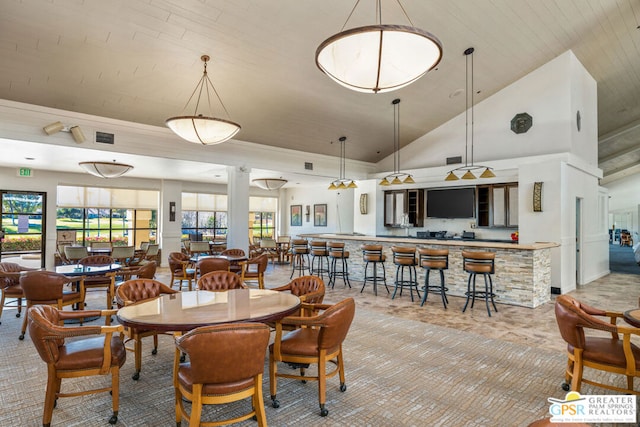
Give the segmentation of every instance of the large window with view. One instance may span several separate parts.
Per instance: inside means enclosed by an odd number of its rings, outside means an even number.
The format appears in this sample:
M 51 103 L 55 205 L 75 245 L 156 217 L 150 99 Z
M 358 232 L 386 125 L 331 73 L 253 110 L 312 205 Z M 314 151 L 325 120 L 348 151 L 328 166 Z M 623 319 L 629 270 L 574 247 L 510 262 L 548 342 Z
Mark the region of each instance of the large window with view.
M 57 199 L 57 215 L 56 226 L 57 230 L 66 230 L 75 231 L 76 243 L 88 246 L 95 242 L 109 241 L 114 246 L 134 246 L 139 247 L 142 242 L 148 242 L 155 243 L 157 234 L 157 211 L 159 196 L 158 191 L 85 187 L 58 186 Z
M 250 197 L 249 230 L 249 235 L 253 242 L 267 238 L 274 238 L 275 234 L 275 223 L 277 208 L 277 198 L 267 197 Z
M 188 240 L 199 241 L 203 240 L 208 241 L 225 240 L 227 235 L 227 196 L 223 195 L 196 193 L 182 193 L 182 240 Z

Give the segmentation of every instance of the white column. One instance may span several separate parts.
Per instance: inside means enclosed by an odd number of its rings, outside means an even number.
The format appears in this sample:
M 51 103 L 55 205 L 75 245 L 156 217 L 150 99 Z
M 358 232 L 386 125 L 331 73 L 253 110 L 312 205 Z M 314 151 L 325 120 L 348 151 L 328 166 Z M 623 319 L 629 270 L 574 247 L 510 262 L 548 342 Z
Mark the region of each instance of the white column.
M 160 193 L 160 205 L 158 215 L 159 230 L 158 243 L 160 245 L 162 258 L 159 263 L 166 265 L 168 255 L 172 252 L 181 252 L 181 239 L 182 233 L 181 229 L 182 211 L 181 202 L 182 184 L 178 181 L 163 180 Z M 170 213 L 170 203 L 175 203 L 175 218 L 172 220 Z
M 227 189 L 228 199 L 228 220 L 227 243 L 227 248 L 239 248 L 248 253 L 249 236 L 248 232 L 250 170 L 245 167 L 228 166 L 228 185 Z

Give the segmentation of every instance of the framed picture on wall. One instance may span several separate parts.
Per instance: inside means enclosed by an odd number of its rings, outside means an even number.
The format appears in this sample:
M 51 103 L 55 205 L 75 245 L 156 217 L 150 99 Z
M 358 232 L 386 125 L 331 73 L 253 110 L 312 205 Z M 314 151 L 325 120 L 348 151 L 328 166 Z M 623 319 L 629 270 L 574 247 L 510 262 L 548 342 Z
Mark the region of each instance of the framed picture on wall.
M 291 218 L 290 222 L 291 226 L 302 226 L 302 205 L 291 205 L 290 208 L 290 214 Z
M 318 204 L 314 205 L 314 226 L 327 226 L 327 205 L 325 204 Z

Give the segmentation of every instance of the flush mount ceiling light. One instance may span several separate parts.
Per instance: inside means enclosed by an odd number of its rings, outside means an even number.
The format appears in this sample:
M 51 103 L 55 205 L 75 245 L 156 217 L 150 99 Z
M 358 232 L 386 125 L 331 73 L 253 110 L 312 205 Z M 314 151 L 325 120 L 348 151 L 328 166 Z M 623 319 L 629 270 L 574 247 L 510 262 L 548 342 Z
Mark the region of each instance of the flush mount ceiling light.
M 48 125 L 43 127 L 44 132 L 48 135 L 52 135 L 62 131 L 71 133 L 73 138 L 76 143 L 83 143 L 86 139 L 82 131 L 79 126 L 66 126 L 62 123 L 59 120 Z
M 122 175 L 133 169 L 133 166 L 126 164 L 118 163 L 114 160 L 113 162 L 92 161 L 84 162 L 80 162 L 79 165 L 81 167 L 87 172 L 95 176 L 103 178 L 114 178 Z
M 213 111 L 211 105 L 211 95 L 215 94 L 223 109 L 227 116 L 230 116 L 219 95 L 208 76 L 207 71 L 207 62 L 211 59 L 207 54 L 200 57 L 204 64 L 204 68 L 203 75 L 200 80 L 184 108 L 183 113 L 188 107 L 197 92 L 196 104 L 193 115 L 185 115 L 168 118 L 165 122 L 167 126 L 179 136 L 184 139 L 190 142 L 206 145 L 221 143 L 230 139 L 241 129 L 240 125 L 232 121 L 213 117 Z M 206 96 L 209 109 L 206 115 L 198 112 L 201 96 Z
M 400 172 L 400 112 L 399 107 L 400 99 L 394 99 L 392 103 L 394 110 L 394 133 L 393 137 L 394 143 L 394 150 L 393 154 L 394 166 L 393 173 L 389 174 L 382 179 L 379 185 L 384 186 L 403 184 L 413 184 L 415 182 L 411 174 Z
M 352 188 L 357 188 L 357 185 L 354 180 L 345 178 L 346 166 L 346 149 L 345 147 L 346 137 L 342 135 L 339 139 L 341 145 L 340 162 L 339 178 L 331 182 L 328 188 L 330 190 L 334 190 Z
M 344 30 L 360 1 L 357 1 L 339 33 L 332 36 L 322 42 L 316 51 L 316 64 L 319 69 L 339 84 L 356 91 L 379 93 L 392 91 L 408 85 L 418 79 L 436 66 L 442 58 L 442 46 L 438 38 L 428 32 L 415 27 L 399 0 L 395 0 L 410 25 L 382 25 L 382 15 L 381 0 L 376 0 L 376 24 Z
M 285 185 L 288 181 L 284 179 L 280 178 L 261 178 L 252 180 L 253 183 L 260 188 L 267 190 L 275 190 L 279 189 Z
M 454 169 L 448 172 L 445 181 L 453 181 L 461 179 L 472 180 L 477 178 L 473 173 L 475 170 L 477 174 L 481 169 L 485 170 L 480 174 L 479 178 L 492 178 L 496 176 L 491 167 L 482 166 L 474 164 L 474 133 L 473 129 L 474 125 L 474 79 L 473 58 L 474 48 L 470 47 L 464 51 L 466 68 L 465 77 L 466 94 L 465 105 L 465 165 Z M 469 164 L 468 159 L 469 133 L 471 142 L 470 146 L 471 160 Z M 456 172 L 464 174 L 460 177 L 456 174 Z M 469 126 L 469 115 L 471 118 L 471 126 Z

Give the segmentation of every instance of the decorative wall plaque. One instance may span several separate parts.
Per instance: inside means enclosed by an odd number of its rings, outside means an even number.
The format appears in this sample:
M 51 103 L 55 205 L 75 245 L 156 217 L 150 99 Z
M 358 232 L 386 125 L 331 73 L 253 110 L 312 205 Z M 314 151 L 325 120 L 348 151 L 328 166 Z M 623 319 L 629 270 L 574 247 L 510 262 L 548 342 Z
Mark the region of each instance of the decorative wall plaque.
M 542 190 L 543 182 L 536 182 L 534 183 L 533 194 L 533 211 L 536 212 L 542 212 Z
M 532 116 L 525 112 L 526 113 L 519 113 L 515 115 L 511 121 L 511 129 L 514 133 L 519 134 L 527 132 L 532 126 Z

